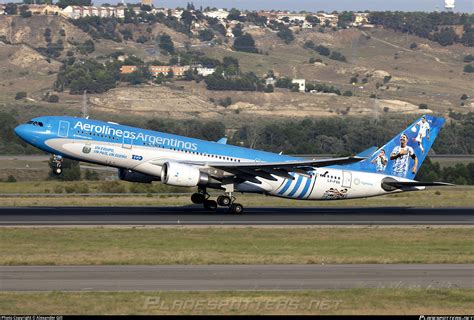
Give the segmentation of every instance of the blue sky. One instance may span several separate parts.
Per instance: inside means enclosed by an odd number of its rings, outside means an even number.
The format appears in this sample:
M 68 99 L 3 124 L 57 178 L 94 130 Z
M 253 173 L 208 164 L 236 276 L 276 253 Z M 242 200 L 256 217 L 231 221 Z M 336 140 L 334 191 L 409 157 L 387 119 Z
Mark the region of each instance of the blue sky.
M 444 6 L 444 0 L 330 0 L 250 0 L 193 0 L 192 2 L 198 7 L 202 5 L 204 7 L 208 6 L 222 8 L 230 8 L 234 7 L 242 9 L 258 10 L 259 9 L 285 9 L 298 11 L 303 10 L 314 11 L 323 10 L 329 12 L 335 10 L 339 11 L 350 10 L 356 11 L 363 10 L 388 10 L 393 11 L 397 10 L 404 11 L 433 11 L 437 8 L 442 10 Z M 455 11 L 463 12 L 474 13 L 474 0 L 456 0 L 456 7 Z M 153 0 L 154 5 L 158 7 L 170 7 L 185 6 L 188 0 Z M 117 3 L 117 0 L 92 0 L 97 4 L 106 2 L 113 3 Z M 124 2 L 136 2 L 130 0 Z

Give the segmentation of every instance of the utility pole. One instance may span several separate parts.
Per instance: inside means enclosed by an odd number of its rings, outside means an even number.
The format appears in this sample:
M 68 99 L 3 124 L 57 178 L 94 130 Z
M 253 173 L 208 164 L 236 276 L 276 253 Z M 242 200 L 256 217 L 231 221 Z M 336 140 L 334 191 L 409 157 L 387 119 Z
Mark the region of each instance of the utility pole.
M 89 119 L 88 109 L 87 92 L 87 90 L 84 90 L 83 95 L 83 100 L 82 113 L 83 118 Z

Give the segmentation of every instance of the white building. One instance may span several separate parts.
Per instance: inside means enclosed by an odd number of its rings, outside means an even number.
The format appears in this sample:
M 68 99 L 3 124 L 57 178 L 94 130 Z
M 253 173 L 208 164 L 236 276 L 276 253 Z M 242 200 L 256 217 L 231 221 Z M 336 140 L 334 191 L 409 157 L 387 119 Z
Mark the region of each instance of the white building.
M 445 9 L 448 11 L 454 11 L 455 5 L 455 0 L 445 0 Z
M 289 18 L 288 19 L 290 22 L 305 21 L 306 18 L 305 15 L 288 13 L 281 13 L 277 14 L 277 19 L 281 21 L 285 18 Z
M 221 21 L 225 20 L 229 14 L 229 12 L 223 9 L 217 9 L 219 10 L 204 12 L 203 14 L 208 17 L 215 18 L 216 18 Z
M 292 82 L 292 84 L 297 84 L 298 86 L 299 91 L 301 92 L 305 92 L 306 87 L 305 86 L 305 81 L 306 83 L 305 79 L 293 79 Z
M 359 13 L 354 13 L 354 20 L 352 24 L 351 24 L 352 26 L 359 27 L 359 26 L 369 24 L 369 13 L 363 13 L 357 12 Z
M 124 18 L 125 14 L 124 15 L 125 10 L 124 7 L 104 7 L 82 6 L 68 6 L 61 11 L 61 15 L 66 18 L 77 19 L 89 16 L 96 16 L 105 18 L 106 17 L 111 17 Z
M 336 27 L 338 22 L 338 16 L 336 15 L 331 14 L 327 14 L 323 12 L 318 12 L 316 15 L 316 16 L 320 21 L 320 25 L 322 26 L 326 26 L 326 20 L 330 27 Z
M 215 68 L 210 68 L 199 66 L 201 67 L 196 67 L 196 72 L 197 70 L 198 75 L 200 75 L 204 77 L 213 74 L 215 72 Z

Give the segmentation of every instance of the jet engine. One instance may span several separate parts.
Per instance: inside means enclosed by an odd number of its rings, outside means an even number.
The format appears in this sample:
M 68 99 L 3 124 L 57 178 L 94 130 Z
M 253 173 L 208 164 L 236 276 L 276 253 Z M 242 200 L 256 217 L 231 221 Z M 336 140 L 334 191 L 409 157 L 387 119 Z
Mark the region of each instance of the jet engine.
M 175 162 L 167 162 L 163 164 L 161 174 L 161 181 L 166 184 L 175 186 L 190 187 L 201 185 L 207 185 L 209 181 L 209 176 L 205 173 L 200 172 L 199 169 L 189 165 Z
M 153 181 L 158 181 L 161 179 L 158 177 L 149 175 L 128 169 L 119 169 L 119 179 L 126 181 L 132 182 L 143 183 L 150 183 Z

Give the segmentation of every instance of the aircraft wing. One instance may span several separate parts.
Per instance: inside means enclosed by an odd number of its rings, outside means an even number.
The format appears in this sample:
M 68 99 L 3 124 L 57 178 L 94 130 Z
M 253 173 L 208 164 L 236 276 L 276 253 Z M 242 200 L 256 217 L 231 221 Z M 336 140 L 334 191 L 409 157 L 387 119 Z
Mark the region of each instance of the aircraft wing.
M 352 156 L 350 157 L 345 157 L 325 159 L 318 159 L 300 160 L 276 162 L 257 162 L 253 161 L 243 162 L 228 162 L 220 161 L 216 162 L 200 161 L 187 161 L 179 160 L 178 162 L 185 164 L 199 166 L 204 166 L 230 173 L 238 178 L 260 184 L 261 182 L 255 177 L 260 177 L 266 179 L 276 181 L 277 179 L 273 176 L 277 176 L 294 180 L 295 178 L 289 172 L 295 172 L 309 175 L 309 171 L 313 170 L 318 167 L 322 167 L 334 165 L 339 165 L 357 162 L 366 159 L 365 157 Z M 161 165 L 168 161 L 178 161 L 176 160 L 161 159 L 151 161 L 152 164 L 157 165 Z
M 327 159 L 297 160 L 293 161 L 273 162 L 208 162 L 206 165 L 213 168 L 228 172 L 242 179 L 257 183 L 261 183 L 256 177 L 272 180 L 277 180 L 273 175 L 294 180 L 293 176 L 288 173 L 293 172 L 297 172 L 303 174 L 308 174 L 308 171 L 314 170 L 314 168 L 335 165 L 341 165 L 360 161 L 366 158 L 354 156 L 356 157 L 346 157 Z

